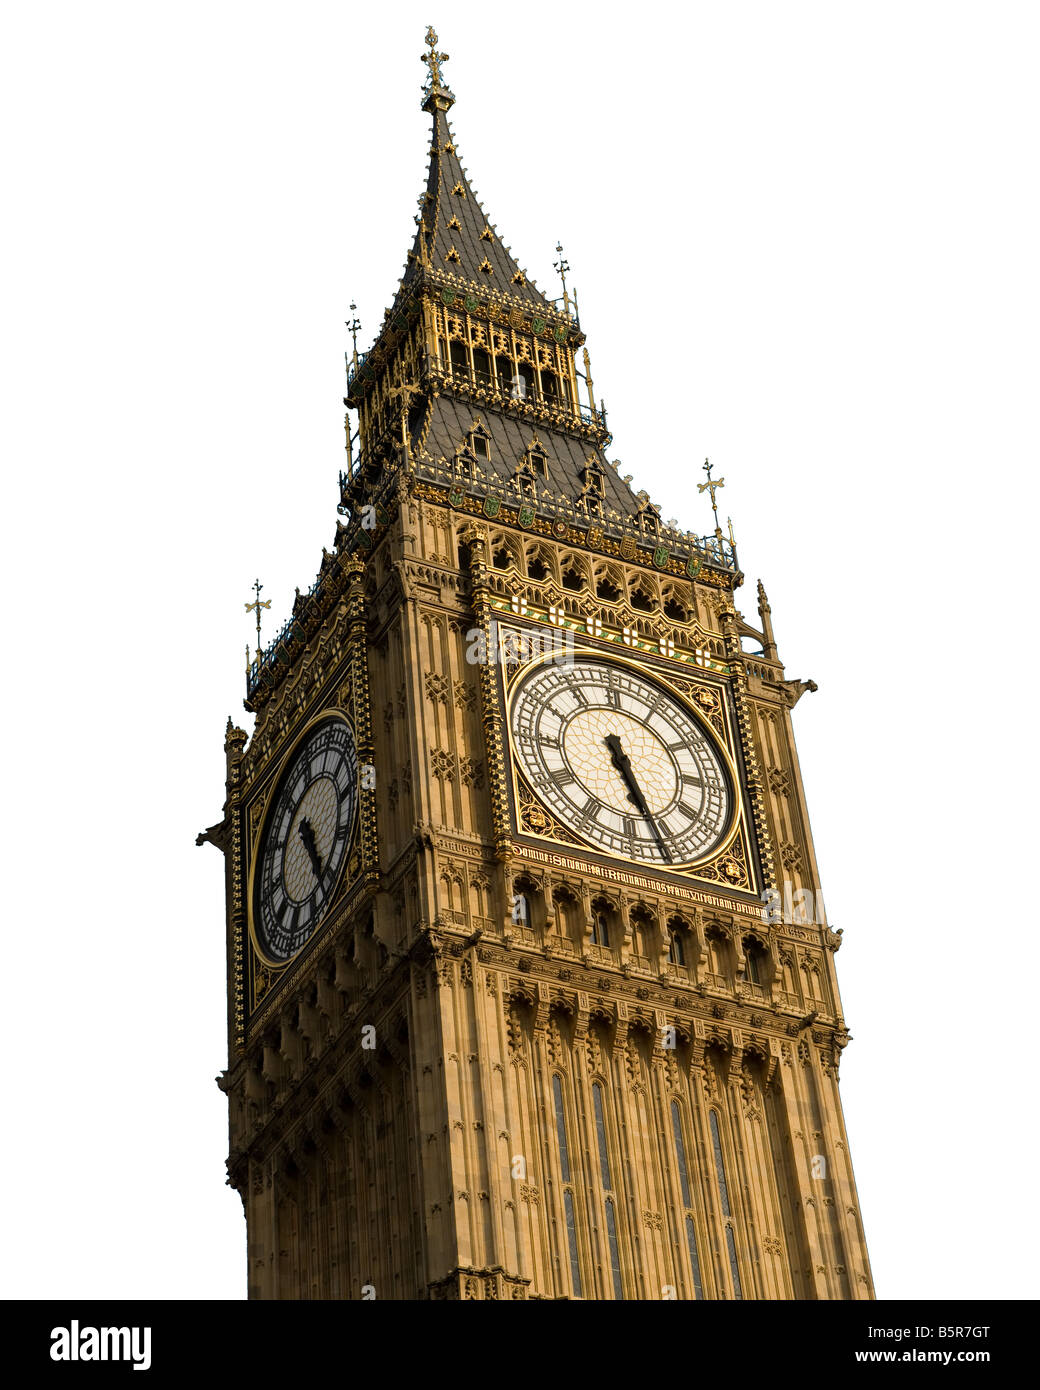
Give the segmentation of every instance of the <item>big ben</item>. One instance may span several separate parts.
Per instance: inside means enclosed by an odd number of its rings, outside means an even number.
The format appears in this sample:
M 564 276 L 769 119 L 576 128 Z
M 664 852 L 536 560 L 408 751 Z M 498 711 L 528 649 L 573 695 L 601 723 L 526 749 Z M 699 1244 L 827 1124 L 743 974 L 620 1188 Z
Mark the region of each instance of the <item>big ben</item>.
M 225 853 L 228 987 L 229 1180 L 245 1206 L 251 1299 L 872 1299 L 873 1289 L 837 1082 L 847 1038 L 834 968 L 841 937 L 826 922 L 790 716 L 808 683 L 786 678 L 761 585 L 755 626 L 736 607 L 743 579 L 732 534 L 684 532 L 618 472 L 574 298 L 546 296 L 529 278 L 475 196 L 447 117 L 455 102 L 435 33 L 428 31 L 424 107 L 431 120 L 430 168 L 405 271 L 371 348 L 348 362 L 348 450 L 335 537 L 283 630 L 256 655 L 246 678 L 252 736 L 227 721 L 225 815 L 203 835 Z M 720 480 L 691 460 L 690 474 L 713 507 Z

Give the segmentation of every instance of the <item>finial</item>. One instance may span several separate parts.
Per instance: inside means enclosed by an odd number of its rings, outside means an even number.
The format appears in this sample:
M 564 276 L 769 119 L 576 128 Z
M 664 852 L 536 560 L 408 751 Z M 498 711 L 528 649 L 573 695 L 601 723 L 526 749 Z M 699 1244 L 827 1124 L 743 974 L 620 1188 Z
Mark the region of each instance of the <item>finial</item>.
M 722 534 L 719 525 L 716 498 L 716 491 L 725 485 L 725 479 L 713 480 L 711 476 L 712 466 L 707 458 L 703 467 L 707 475 L 708 481 L 703 484 L 698 484 L 698 492 L 702 493 L 707 490 L 709 491 L 715 520 L 715 535 L 721 539 Z
M 564 258 L 562 244 L 558 242 L 556 250 L 561 259 L 557 262 L 554 262 L 554 267 L 560 275 L 563 289 L 563 299 L 565 312 L 570 313 L 570 300 L 565 277 L 566 272 L 570 270 L 569 262 Z
M 350 311 L 352 315 L 352 319 L 345 322 L 349 332 L 351 333 L 353 345 L 352 362 L 355 369 L 358 367 L 358 357 L 356 345 L 358 332 L 361 330 L 361 323 L 355 313 L 357 306 L 355 302 L 351 302 L 350 307 Z
M 587 347 L 583 347 L 583 359 L 585 370 L 585 377 L 590 409 L 594 418 L 596 411 L 593 383 L 591 375 L 591 370 L 589 353 Z
M 428 26 L 425 41 L 430 51 L 422 55 L 422 61 L 427 65 L 429 74 L 425 90 L 426 98 L 423 104 L 425 109 L 431 110 L 435 108 L 446 111 L 453 103 L 454 97 L 442 80 L 441 64 L 450 60 L 447 53 L 437 51 L 438 35 L 432 26 Z
M 256 600 L 252 603 L 245 603 L 246 612 L 255 611 L 256 617 L 257 643 L 257 655 L 259 659 L 261 628 L 261 609 L 269 609 L 271 605 L 271 600 L 260 600 L 260 594 L 263 587 L 257 578 L 254 585 Z

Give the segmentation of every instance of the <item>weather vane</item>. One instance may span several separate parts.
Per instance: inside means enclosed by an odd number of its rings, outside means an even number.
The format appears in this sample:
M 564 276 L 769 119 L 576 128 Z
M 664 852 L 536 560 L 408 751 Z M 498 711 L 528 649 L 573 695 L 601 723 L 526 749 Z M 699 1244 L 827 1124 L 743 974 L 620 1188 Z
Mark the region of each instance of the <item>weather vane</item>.
M 565 278 L 566 272 L 570 270 L 569 262 L 564 258 L 562 244 L 558 243 L 556 247 L 556 251 L 560 257 L 559 261 L 554 263 L 554 267 L 560 275 L 563 289 L 563 297 L 565 312 L 570 313 L 570 301 Z
M 263 587 L 257 578 L 254 585 L 256 600 L 252 603 L 245 603 L 246 612 L 255 611 L 256 617 L 257 643 L 257 653 L 259 654 L 261 642 L 261 610 L 270 608 L 271 600 L 260 600 L 260 594 Z
M 715 519 L 715 529 L 717 534 L 721 534 L 719 524 L 716 500 L 716 491 L 725 485 L 725 479 L 713 480 L 711 476 L 711 470 L 712 466 L 707 458 L 703 467 L 709 480 L 703 484 L 698 484 L 698 492 L 702 493 L 707 490 L 709 491 Z
M 429 26 L 426 33 L 425 41 L 431 52 L 422 55 L 422 61 L 428 65 L 431 89 L 436 90 L 442 86 L 440 64 L 449 60 L 449 55 L 445 53 L 436 51 L 438 36 L 433 27 Z
M 356 345 L 357 341 L 357 335 L 361 328 L 361 322 L 356 316 L 355 312 L 357 308 L 356 302 L 352 302 L 350 306 L 350 311 L 352 315 L 351 321 L 345 321 L 348 331 L 351 333 L 353 346 L 353 355 L 352 359 L 355 369 L 358 364 L 358 358 Z

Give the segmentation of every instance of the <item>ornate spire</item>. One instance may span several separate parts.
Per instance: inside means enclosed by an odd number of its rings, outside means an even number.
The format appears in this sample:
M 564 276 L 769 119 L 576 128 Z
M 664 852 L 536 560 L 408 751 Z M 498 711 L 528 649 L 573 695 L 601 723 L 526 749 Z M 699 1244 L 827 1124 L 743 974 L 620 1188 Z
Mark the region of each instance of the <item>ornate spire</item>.
M 429 51 L 421 56 L 429 71 L 424 88 L 423 109 L 431 114 L 433 122 L 426 192 L 420 200 L 417 233 L 402 283 L 404 289 L 423 269 L 443 272 L 453 279 L 477 287 L 479 293 L 497 292 L 550 310 L 550 306 L 513 257 L 485 213 L 461 163 L 447 116 L 456 99 L 445 82 L 442 67 L 449 55 L 437 49 L 438 36 L 431 26 L 425 35 Z
M 422 61 L 428 65 L 428 78 L 424 89 L 425 97 L 422 108 L 431 112 L 435 109 L 447 111 L 455 100 L 454 96 L 441 79 L 441 64 L 449 60 L 449 54 L 437 51 L 436 47 L 439 41 L 436 31 L 430 25 L 427 30 L 425 41 L 430 51 L 422 55 Z

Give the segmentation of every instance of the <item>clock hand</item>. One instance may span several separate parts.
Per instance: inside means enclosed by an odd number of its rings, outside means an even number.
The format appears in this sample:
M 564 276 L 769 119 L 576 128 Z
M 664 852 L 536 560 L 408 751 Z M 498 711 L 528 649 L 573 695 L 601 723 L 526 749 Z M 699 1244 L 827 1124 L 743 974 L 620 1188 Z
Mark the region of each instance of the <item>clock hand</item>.
M 622 775 L 629 790 L 628 797 L 636 806 L 649 824 L 665 861 L 670 862 L 671 858 L 656 822 L 650 810 L 629 759 L 625 753 L 618 734 L 607 735 L 604 741 L 611 753 L 612 764 Z
M 313 830 L 308 819 L 305 817 L 300 821 L 299 834 L 310 859 L 316 877 L 320 880 L 322 876 L 322 867 L 320 858 L 317 852 L 316 842 Z
M 628 799 L 640 809 L 644 815 L 648 815 L 645 799 L 633 772 L 629 758 L 624 752 L 619 736 L 613 734 L 607 736 L 604 741 L 611 753 L 612 764 L 622 775 L 628 789 Z

